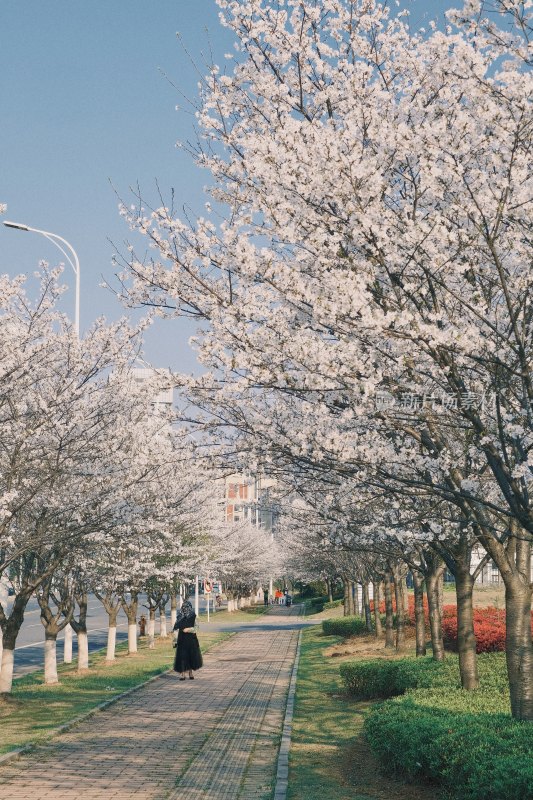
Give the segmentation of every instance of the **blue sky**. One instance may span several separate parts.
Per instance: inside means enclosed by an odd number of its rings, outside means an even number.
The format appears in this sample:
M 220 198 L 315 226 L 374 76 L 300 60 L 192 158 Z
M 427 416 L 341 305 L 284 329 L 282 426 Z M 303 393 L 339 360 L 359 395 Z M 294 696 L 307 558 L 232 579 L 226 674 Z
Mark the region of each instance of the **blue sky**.
M 103 276 L 111 281 L 115 270 L 110 262 L 115 249 L 109 240 L 119 249 L 130 232 L 117 211 L 117 198 L 109 181 L 125 200 L 129 198 L 129 187 L 138 183 L 148 197 L 154 197 L 156 178 L 164 194 L 174 188 L 178 206 L 184 203 L 201 213 L 203 205 L 202 188 L 209 176 L 195 168 L 186 154 L 175 147 L 176 142 L 191 137 L 193 119 L 184 110 L 180 96 L 161 71 L 187 96 L 195 96 L 198 77 L 176 36 L 178 30 L 187 49 L 201 66 L 210 43 L 216 61 L 223 64 L 223 54 L 231 49 L 231 35 L 220 27 L 214 0 L 0 0 L 0 202 L 8 203 L 6 218 L 58 233 L 70 241 L 79 254 L 82 270 L 81 320 L 82 330 L 100 313 L 114 319 L 124 311 L 109 290 L 98 288 Z M 41 257 L 56 264 L 61 256 L 42 236 L 0 228 L 0 273 L 33 273 Z M 195 362 L 186 342 L 192 327 L 184 322 L 158 322 L 147 337 L 146 355 L 154 364 L 192 371 Z M 412 15 L 415 25 L 426 17 L 441 16 L 450 3 L 439 0 L 415 0 Z M 70 314 L 74 303 L 73 290 L 64 297 L 64 310 Z

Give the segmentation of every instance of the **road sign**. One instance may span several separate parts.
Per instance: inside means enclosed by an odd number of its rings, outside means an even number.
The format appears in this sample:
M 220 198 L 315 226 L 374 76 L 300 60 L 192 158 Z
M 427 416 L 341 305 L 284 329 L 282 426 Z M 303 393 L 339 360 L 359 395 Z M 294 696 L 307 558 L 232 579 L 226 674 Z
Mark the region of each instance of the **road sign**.
M 204 580 L 204 592 L 208 594 L 212 592 L 212 582 L 208 580 Z

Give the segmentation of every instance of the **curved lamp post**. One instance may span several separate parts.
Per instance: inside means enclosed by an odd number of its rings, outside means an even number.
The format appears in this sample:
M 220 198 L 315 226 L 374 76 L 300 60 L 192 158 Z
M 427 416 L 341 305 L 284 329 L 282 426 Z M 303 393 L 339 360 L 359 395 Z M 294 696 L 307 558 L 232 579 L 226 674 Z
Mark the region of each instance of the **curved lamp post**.
M 62 237 L 56 234 L 38 229 L 36 229 L 24 224 L 7 221 L 2 222 L 6 227 L 24 231 L 28 231 L 38 233 L 44 236 L 58 248 L 66 258 L 74 272 L 76 279 L 75 310 L 75 318 L 74 325 L 77 338 L 79 339 L 80 335 L 80 268 L 79 259 L 76 252 L 70 243 Z M 65 628 L 64 637 L 64 663 L 72 663 L 72 652 L 73 630 L 69 623 Z M 66 246 L 69 252 L 65 251 Z
M 77 337 L 79 338 L 80 332 L 80 324 L 79 320 L 80 310 L 80 266 L 78 257 L 76 252 L 70 243 L 65 239 L 57 234 L 34 228 L 24 224 L 7 221 L 2 222 L 6 227 L 24 231 L 28 231 L 38 233 L 44 236 L 58 248 L 66 258 L 74 272 L 76 279 L 75 312 L 75 319 L 74 324 Z M 66 246 L 69 252 L 65 251 Z

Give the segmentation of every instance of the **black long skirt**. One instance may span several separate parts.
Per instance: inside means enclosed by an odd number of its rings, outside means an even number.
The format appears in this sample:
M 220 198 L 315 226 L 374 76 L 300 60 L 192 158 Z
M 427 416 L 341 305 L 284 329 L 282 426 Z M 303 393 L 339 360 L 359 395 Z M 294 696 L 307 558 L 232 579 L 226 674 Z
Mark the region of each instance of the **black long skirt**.
M 195 633 L 186 633 L 179 631 L 174 663 L 174 670 L 178 672 L 185 672 L 191 670 L 199 670 L 203 665 L 203 661 L 197 636 Z

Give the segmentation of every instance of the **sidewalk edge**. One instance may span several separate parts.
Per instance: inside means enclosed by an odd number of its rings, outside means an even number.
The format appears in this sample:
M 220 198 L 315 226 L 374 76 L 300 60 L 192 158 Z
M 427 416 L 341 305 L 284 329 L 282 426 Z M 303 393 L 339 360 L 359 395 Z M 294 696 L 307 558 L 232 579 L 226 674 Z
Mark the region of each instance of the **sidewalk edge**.
M 21 747 L 0 756 L 0 768 L 11 761 L 16 759 L 31 752 L 39 746 L 45 744 L 51 739 L 66 732 L 79 723 L 83 722 L 112 705 L 120 700 L 144 687 L 165 675 L 173 672 L 172 668 L 165 669 L 133 687 L 99 704 L 83 714 L 78 716 L 58 727 L 50 730 L 47 738 L 40 741 L 31 742 Z M 213 645 L 213 649 L 222 643 L 218 642 Z M 210 648 L 203 652 L 209 652 Z
M 283 725 L 279 752 L 278 755 L 276 777 L 273 800 L 286 800 L 287 796 L 288 788 L 289 754 L 291 742 L 293 715 L 294 716 L 295 695 L 302 637 L 302 630 L 299 631 L 297 646 L 289 687 L 285 715 Z M 305 615 L 305 606 L 303 616 Z

